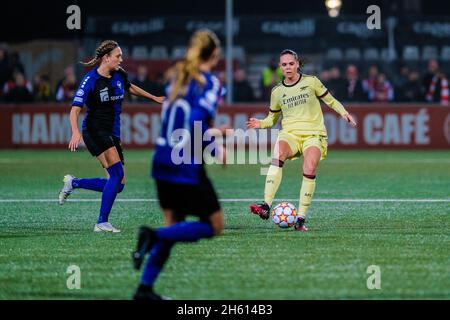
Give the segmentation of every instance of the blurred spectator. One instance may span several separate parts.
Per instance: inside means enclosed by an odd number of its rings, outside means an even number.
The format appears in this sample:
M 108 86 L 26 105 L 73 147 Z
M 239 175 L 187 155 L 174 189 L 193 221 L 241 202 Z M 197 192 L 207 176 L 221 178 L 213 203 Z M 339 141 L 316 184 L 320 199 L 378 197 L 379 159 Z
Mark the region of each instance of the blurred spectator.
M 152 91 L 152 85 L 149 79 L 147 66 L 143 65 L 139 65 L 137 68 L 137 72 L 136 77 L 133 82 L 136 85 L 144 90 L 153 94 L 158 95 Z M 132 95 L 131 96 L 131 100 L 133 101 L 137 101 L 141 102 L 146 101 L 148 100 L 146 99 Z
M 394 92 L 393 88 L 391 84 L 386 78 L 385 73 L 381 73 L 377 76 L 375 84 L 374 82 L 373 87 L 374 88 L 369 88 L 368 96 L 370 101 L 380 102 L 384 102 L 393 101 L 394 97 Z
M 346 78 L 344 81 L 346 90 L 345 95 L 343 101 L 367 101 L 367 96 L 363 90 L 362 82 L 359 77 L 359 72 L 355 65 L 348 65 L 346 73 Z
M 158 73 L 154 75 L 152 79 L 150 79 L 150 87 L 151 93 L 157 96 L 165 96 L 165 84 L 164 75 L 160 72 L 158 72 Z
M 424 92 L 428 92 L 430 86 L 432 81 L 433 77 L 439 73 L 439 66 L 438 61 L 434 59 L 430 59 L 428 62 L 427 69 L 426 73 L 424 74 L 423 79 Z
M 400 71 L 396 77 L 395 75 L 394 82 L 395 100 L 398 101 L 407 101 L 410 99 L 406 97 L 406 90 L 408 90 L 407 86 L 409 82 L 410 70 L 408 66 L 401 66 Z M 419 88 L 418 92 L 420 93 L 421 92 L 421 88 Z
M 77 87 L 76 78 L 73 67 L 67 67 L 64 71 L 64 79 L 60 80 L 56 90 L 56 100 L 60 102 L 67 101 L 71 101 L 74 95 L 75 91 Z
M 51 87 L 49 77 L 46 75 L 35 75 L 33 79 L 33 93 L 34 101 L 50 101 L 51 99 Z
M 9 66 L 11 74 L 15 74 L 17 72 L 21 73 L 23 75 L 25 74 L 25 70 L 23 65 L 21 61 L 20 62 L 20 57 L 18 52 L 14 52 L 10 55 L 9 60 Z
M 238 102 L 255 102 L 255 96 L 252 88 L 247 79 L 246 72 L 242 69 L 237 69 L 234 74 L 233 89 L 233 101 Z
M 216 75 L 220 82 L 222 89 L 222 94 L 219 101 L 219 106 L 224 104 L 226 98 L 227 92 L 227 85 L 226 72 L 222 71 L 219 71 Z
M 15 72 L 13 78 L 15 79 L 7 81 L 3 89 L 5 101 L 10 102 L 30 102 L 33 100 L 32 91 L 32 87 L 30 83 L 26 80 L 23 74 L 19 72 Z
M 330 72 L 329 70 L 322 70 L 319 75 L 319 79 L 324 83 L 328 83 L 331 77 Z
M 440 71 L 438 62 L 433 59 L 428 62 L 428 72 L 425 74 L 423 83 L 425 90 L 425 100 L 429 102 L 436 102 L 445 105 L 449 105 L 449 87 L 448 80 L 444 73 Z
M 363 83 L 363 88 L 365 93 L 368 94 L 375 89 L 375 84 L 376 84 L 379 73 L 379 71 L 378 66 L 374 65 L 371 65 L 369 68 L 367 78 L 364 79 L 362 85 Z
M 9 63 L 8 58 L 8 54 L 6 48 L 7 47 L 0 47 L 0 88 L 3 88 L 5 84 L 8 80 L 10 80 L 11 75 Z
M 343 79 L 341 76 L 341 72 L 339 68 L 337 67 L 332 67 L 329 72 L 330 76 L 330 78 L 326 86 L 330 92 L 335 98 L 339 100 L 343 100 L 344 99 L 346 87 Z
M 262 72 L 262 95 L 261 99 L 265 101 L 270 100 L 271 92 L 272 88 L 280 82 L 281 82 L 283 78 L 281 69 L 278 67 L 278 63 L 276 59 L 272 59 L 269 65 L 270 66 L 265 67 Z
M 435 75 L 432 79 L 431 83 L 426 94 L 426 101 L 431 102 L 437 102 L 443 105 L 449 105 L 449 85 L 447 77 L 443 73 L 439 72 L 439 73 Z
M 416 71 L 411 71 L 408 76 L 408 80 L 407 82 L 402 89 L 402 100 L 400 101 L 411 102 L 420 101 L 422 96 L 422 86 L 420 82 L 419 75 L 420 74 Z

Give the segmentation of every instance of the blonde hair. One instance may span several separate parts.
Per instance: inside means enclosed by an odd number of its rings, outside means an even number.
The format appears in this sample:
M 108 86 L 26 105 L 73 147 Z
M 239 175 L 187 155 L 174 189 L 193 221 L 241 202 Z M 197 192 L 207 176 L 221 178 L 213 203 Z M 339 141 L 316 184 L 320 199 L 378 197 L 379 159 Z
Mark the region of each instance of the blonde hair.
M 190 44 L 187 50 L 185 58 L 175 64 L 176 65 L 167 71 L 166 78 L 173 81 L 172 87 L 169 96 L 169 101 L 173 102 L 180 94 L 185 93 L 187 84 L 193 79 L 203 85 L 205 84 L 205 80 L 200 71 L 199 67 L 201 63 L 206 61 L 211 58 L 216 48 L 220 48 L 220 42 L 215 33 L 207 29 L 202 29 L 194 33 L 190 40 Z
M 79 62 L 87 67 L 91 67 L 97 64 L 101 59 L 104 55 L 108 54 L 113 50 L 119 46 L 117 42 L 112 40 L 104 40 L 100 45 L 97 49 L 96 49 L 94 58 L 89 61 L 85 63 L 83 62 Z

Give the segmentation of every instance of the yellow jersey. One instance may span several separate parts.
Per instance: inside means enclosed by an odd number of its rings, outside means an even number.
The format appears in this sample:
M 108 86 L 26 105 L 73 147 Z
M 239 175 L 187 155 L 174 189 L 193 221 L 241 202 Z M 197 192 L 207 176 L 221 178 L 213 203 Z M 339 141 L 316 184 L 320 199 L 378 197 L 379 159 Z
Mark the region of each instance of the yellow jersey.
M 331 108 L 342 116 L 348 113 L 340 102 L 335 99 L 316 76 L 301 74 L 299 80 L 295 83 L 291 85 L 286 85 L 283 81 L 272 89 L 269 115 L 260 122 L 261 128 L 270 128 L 276 124 L 281 113 L 283 115 L 282 126 L 282 130 L 294 131 L 298 134 L 302 134 L 309 135 L 314 134 L 327 136 L 323 115 L 320 104 L 320 99 Z

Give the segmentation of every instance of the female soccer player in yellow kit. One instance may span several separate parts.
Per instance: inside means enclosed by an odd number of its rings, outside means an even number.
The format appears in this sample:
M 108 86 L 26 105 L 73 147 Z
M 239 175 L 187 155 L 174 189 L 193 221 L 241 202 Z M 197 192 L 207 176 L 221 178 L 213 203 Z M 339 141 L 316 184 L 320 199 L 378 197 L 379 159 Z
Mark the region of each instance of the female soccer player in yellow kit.
M 355 128 L 356 123 L 352 116 L 347 112 L 340 102 L 335 99 L 328 91 L 317 77 L 300 73 L 300 61 L 297 54 L 293 50 L 286 49 L 281 52 L 279 64 L 284 76 L 284 80 L 272 89 L 269 114 L 263 121 L 251 117 L 247 123 L 247 128 L 270 128 L 276 124 L 281 113 L 283 114 L 282 127 L 277 140 L 272 158 L 272 163 L 267 173 L 264 196 L 264 202 L 260 204 L 252 204 L 250 208 L 251 212 L 258 215 L 265 220 L 269 218 L 271 205 L 282 178 L 282 168 L 285 161 L 303 155 L 304 159 L 303 168 L 303 178 L 300 195 L 299 217 L 294 228 L 299 231 L 307 231 L 305 224 L 306 215 L 312 200 L 316 185 L 316 173 L 319 161 L 325 159 L 327 154 L 327 134 L 320 104 L 320 100 L 338 113 Z

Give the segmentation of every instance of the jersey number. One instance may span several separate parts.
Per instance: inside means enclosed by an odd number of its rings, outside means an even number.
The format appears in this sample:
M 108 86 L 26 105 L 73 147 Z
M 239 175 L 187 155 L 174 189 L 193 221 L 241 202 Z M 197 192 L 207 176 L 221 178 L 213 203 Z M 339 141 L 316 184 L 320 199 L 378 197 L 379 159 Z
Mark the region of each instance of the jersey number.
M 165 145 L 168 143 L 171 148 L 176 147 L 174 146 L 182 147 L 188 140 L 190 132 L 190 127 L 189 123 L 190 115 L 190 105 L 186 100 L 182 99 L 176 99 L 171 106 L 163 106 L 163 113 L 162 117 L 163 121 L 167 121 L 167 126 L 165 132 L 163 131 L 160 138 L 157 143 L 159 145 Z M 175 127 L 175 118 L 177 114 L 178 109 L 181 109 L 182 115 L 180 118 L 182 122 L 182 126 Z

